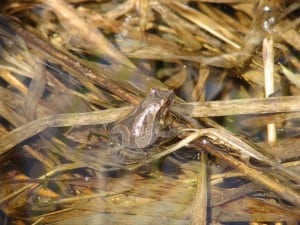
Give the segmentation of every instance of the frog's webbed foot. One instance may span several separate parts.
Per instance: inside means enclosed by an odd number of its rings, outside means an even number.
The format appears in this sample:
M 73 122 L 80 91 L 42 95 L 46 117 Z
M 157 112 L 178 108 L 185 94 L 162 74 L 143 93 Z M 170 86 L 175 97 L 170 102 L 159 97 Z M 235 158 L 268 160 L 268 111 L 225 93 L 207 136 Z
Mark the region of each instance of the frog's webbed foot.
M 147 158 L 149 154 L 146 151 L 142 150 L 127 149 L 121 148 L 112 148 L 109 153 L 111 160 L 115 162 L 120 164 L 127 165 L 139 163 Z

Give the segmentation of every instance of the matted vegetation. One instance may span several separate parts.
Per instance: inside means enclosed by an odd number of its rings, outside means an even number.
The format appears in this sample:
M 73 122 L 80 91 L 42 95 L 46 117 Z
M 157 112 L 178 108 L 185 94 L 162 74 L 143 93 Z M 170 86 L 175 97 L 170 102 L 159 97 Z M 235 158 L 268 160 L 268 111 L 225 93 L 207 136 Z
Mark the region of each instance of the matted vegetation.
M 28 1 L 6 0 L 0 6 L 0 224 L 187 224 L 271 222 L 295 224 L 300 220 L 300 179 L 299 118 L 300 25 L 299 13 L 300 4 L 296 1 L 246 0 L 197 0 L 193 1 L 153 0 L 100 1 L 94 0 L 36 0 Z M 161 122 L 172 133 L 166 138 L 160 138 L 147 151 L 147 157 L 136 162 L 124 164 L 114 160 L 114 145 L 109 132 L 109 124 L 116 124 L 137 106 L 153 88 L 173 90 L 176 95 L 175 101 Z

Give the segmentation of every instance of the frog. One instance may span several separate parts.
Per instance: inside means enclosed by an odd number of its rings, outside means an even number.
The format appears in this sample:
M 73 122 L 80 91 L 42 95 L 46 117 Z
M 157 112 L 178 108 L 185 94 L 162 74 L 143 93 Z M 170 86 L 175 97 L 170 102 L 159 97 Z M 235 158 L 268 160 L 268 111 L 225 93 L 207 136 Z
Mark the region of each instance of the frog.
M 158 89 L 152 88 L 145 98 L 139 103 L 135 109 L 123 118 L 113 124 L 107 129 L 113 146 L 111 153 L 114 160 L 122 164 L 130 164 L 138 162 L 146 158 L 149 153 L 149 148 L 161 137 L 168 137 L 168 132 L 165 125 L 164 120 L 168 111 L 173 103 L 175 98 L 175 93 L 171 90 Z

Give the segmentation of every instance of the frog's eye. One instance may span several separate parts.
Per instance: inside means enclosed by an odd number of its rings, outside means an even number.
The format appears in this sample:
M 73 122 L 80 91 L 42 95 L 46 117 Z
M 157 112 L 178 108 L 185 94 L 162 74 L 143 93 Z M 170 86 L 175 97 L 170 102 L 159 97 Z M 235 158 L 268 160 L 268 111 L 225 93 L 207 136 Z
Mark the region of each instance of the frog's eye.
M 150 93 L 153 95 L 158 91 L 155 89 L 151 89 Z
M 171 105 L 172 101 L 169 99 L 167 99 L 165 103 L 167 106 Z

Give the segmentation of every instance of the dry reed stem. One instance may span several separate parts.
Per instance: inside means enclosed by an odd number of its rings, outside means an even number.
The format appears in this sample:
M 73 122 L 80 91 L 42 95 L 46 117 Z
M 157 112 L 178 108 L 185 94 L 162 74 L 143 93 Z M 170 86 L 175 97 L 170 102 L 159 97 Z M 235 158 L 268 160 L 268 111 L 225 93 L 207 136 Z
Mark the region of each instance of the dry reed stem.
M 248 177 L 253 181 L 261 184 L 266 187 L 268 187 L 269 190 L 273 191 L 284 199 L 292 203 L 299 208 L 300 204 L 300 192 L 276 178 L 272 176 L 262 172 L 263 171 L 248 166 L 247 164 L 238 160 L 232 156 L 228 154 L 225 154 L 221 151 L 216 150 L 216 147 L 209 144 L 204 145 L 204 146 L 200 144 L 201 146 L 211 154 L 225 161 L 230 165 L 236 168 Z
M 264 67 L 265 87 L 265 96 L 268 98 L 275 91 L 274 82 L 274 60 L 273 43 L 273 39 L 268 37 L 265 37 L 263 41 L 263 55 Z M 272 142 L 276 141 L 277 137 L 276 132 L 276 127 L 274 123 L 271 123 L 267 125 L 267 136 L 268 134 L 267 141 Z
M 39 133 L 47 128 L 53 127 L 72 126 L 89 125 L 102 124 L 106 124 L 112 122 L 128 113 L 131 108 L 114 109 L 94 112 L 86 113 L 61 114 L 50 116 L 35 120 L 17 128 L 9 133 L 5 135 L 0 137 L 0 155 L 5 153 L 14 146 L 31 137 Z
M 124 89 L 114 83 L 107 78 L 112 76 L 110 74 L 113 72 L 105 67 L 98 66 L 96 72 L 91 69 L 84 64 L 84 62 L 77 58 L 75 58 L 60 51 L 49 44 L 34 34 L 26 30 L 19 24 L 17 22 L 2 15 L 0 15 L 0 18 L 4 24 L 0 24 L 7 27 L 0 27 L 6 33 L 8 28 L 13 34 L 17 34 L 25 40 L 27 45 L 33 48 L 37 48 L 41 54 L 46 57 L 50 57 L 53 61 L 59 64 L 63 64 L 66 70 L 68 71 L 83 83 L 89 86 L 86 82 L 88 78 L 88 80 L 92 80 L 103 87 L 118 95 L 120 98 L 124 98 L 128 101 L 134 104 L 138 103 L 137 98 L 124 90 Z M 12 37 L 13 40 L 16 37 Z
M 10 71 L 3 69 L 1 69 L 0 72 L 0 76 L 5 80 L 11 85 L 21 92 L 22 94 L 26 95 L 28 90 L 28 88 L 14 76 L 12 74 Z
M 199 12 L 183 4 L 173 1 L 167 1 L 172 9 L 176 10 L 178 14 L 179 14 L 198 25 L 198 26 L 212 34 L 218 38 L 229 44 L 235 48 L 240 50 L 241 46 L 240 45 L 231 40 L 227 36 L 222 33 L 223 28 L 216 23 L 210 18 Z
M 174 111 L 187 115 L 194 117 L 211 117 L 215 116 L 236 115 L 255 114 L 278 113 L 285 113 L 300 112 L 300 107 L 298 103 L 300 100 L 300 96 L 286 96 L 284 97 L 273 97 L 265 99 L 261 98 L 241 99 L 232 100 L 214 101 L 208 101 L 204 103 L 183 103 L 174 106 Z
M 136 67 L 132 64 L 128 58 L 119 51 L 104 37 L 100 31 L 86 22 L 78 16 L 78 12 L 74 10 L 73 7 L 62 0 L 43 0 L 43 3 L 48 6 L 57 14 L 60 19 L 61 17 L 61 23 L 66 26 L 67 30 L 72 34 L 79 35 L 79 39 L 80 38 L 96 48 L 99 49 L 99 53 L 106 55 L 111 62 L 116 62 L 116 64 L 120 64 L 134 69 Z
M 199 164 L 199 169 L 197 177 L 197 185 L 193 199 L 192 207 L 191 224 L 192 225 L 203 225 L 207 223 L 208 200 L 207 173 L 207 160 L 206 156 L 203 152 L 201 155 L 201 161 Z

